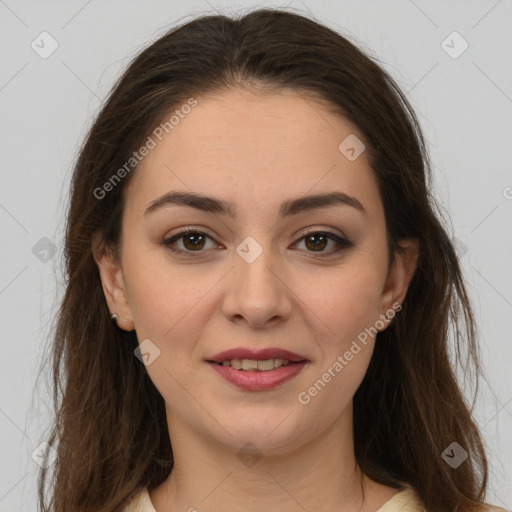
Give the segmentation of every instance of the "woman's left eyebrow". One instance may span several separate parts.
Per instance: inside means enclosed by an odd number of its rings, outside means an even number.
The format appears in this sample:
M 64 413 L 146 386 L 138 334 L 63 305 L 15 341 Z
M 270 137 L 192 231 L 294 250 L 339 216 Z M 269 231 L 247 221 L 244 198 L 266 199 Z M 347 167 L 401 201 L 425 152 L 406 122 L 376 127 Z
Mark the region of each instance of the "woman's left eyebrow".
M 148 216 L 149 214 L 168 206 L 181 206 L 194 208 L 206 212 L 226 215 L 235 218 L 237 214 L 237 208 L 236 203 L 212 197 L 186 191 L 170 191 L 151 202 L 144 212 L 144 216 Z M 335 205 L 352 207 L 363 214 L 369 216 L 367 212 L 360 201 L 354 197 L 342 192 L 333 192 L 323 193 L 285 200 L 280 206 L 279 217 L 282 218 L 317 209 L 329 207 Z

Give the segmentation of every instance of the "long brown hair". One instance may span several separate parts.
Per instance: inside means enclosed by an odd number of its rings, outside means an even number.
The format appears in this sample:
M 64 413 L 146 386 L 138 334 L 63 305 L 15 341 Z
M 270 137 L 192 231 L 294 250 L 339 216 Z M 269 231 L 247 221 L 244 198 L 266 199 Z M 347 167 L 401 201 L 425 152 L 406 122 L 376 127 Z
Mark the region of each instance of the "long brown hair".
M 285 88 L 316 98 L 360 128 L 384 206 L 390 257 L 398 253 L 400 238 L 418 238 L 420 250 L 418 265 L 401 310 L 387 329 L 379 333 L 367 373 L 354 398 L 354 436 L 356 460 L 362 471 L 373 480 L 394 487 L 408 481 L 419 494 L 428 511 L 471 510 L 484 501 L 487 482 L 487 462 L 481 437 L 455 375 L 459 365 L 476 383 L 481 372 L 474 320 L 454 246 L 441 221 L 443 215 L 430 191 L 433 185 L 428 153 L 415 113 L 400 88 L 376 61 L 354 43 L 320 23 L 286 10 L 260 9 L 235 19 L 221 15 L 202 16 L 172 29 L 137 55 L 113 88 L 86 137 L 74 167 L 65 236 L 66 289 L 58 314 L 51 346 L 55 423 L 47 440 L 57 452 L 55 463 L 39 473 L 39 507 L 45 511 L 119 511 L 142 487 L 154 488 L 166 479 L 174 464 L 163 399 L 134 353 L 137 346 L 136 332 L 122 331 L 111 321 L 91 248 L 94 233 L 99 233 L 105 245 L 116 253 L 120 236 L 124 189 L 136 171 L 136 166 L 99 197 L 114 172 L 125 164 L 164 117 L 191 98 L 236 87 L 276 89 Z M 470 456 L 455 470 L 442 459 L 442 452 L 455 440 Z M 51 501 L 47 504 L 45 495 L 51 470 Z

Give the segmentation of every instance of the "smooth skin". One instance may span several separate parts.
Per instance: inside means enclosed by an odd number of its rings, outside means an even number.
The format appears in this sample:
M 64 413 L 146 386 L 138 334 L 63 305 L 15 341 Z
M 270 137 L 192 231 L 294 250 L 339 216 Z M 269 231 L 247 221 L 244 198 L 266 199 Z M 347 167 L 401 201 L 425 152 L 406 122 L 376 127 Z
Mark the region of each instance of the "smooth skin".
M 307 404 L 299 403 L 299 393 L 307 391 L 366 328 L 373 327 L 394 304 L 402 304 L 417 264 L 418 246 L 415 240 L 402 240 L 407 250 L 388 267 L 384 210 L 373 173 L 364 153 L 351 162 L 337 148 L 350 133 L 364 140 L 356 126 L 324 109 L 310 98 L 292 91 L 256 92 L 234 89 L 226 93 L 197 98 L 198 105 L 144 157 L 125 192 L 120 262 L 95 241 L 93 247 L 110 313 L 117 313 L 119 327 L 128 331 L 135 329 L 140 343 L 148 338 L 161 352 L 145 369 L 165 400 L 169 432 L 174 454 L 174 467 L 169 477 L 149 494 L 157 512 L 197 510 L 202 512 L 278 510 L 282 512 L 311 511 L 376 511 L 398 491 L 361 476 L 354 457 L 352 399 L 368 368 L 376 337 L 369 337 L 367 345 Z M 245 391 L 225 381 L 204 361 L 218 353 L 234 347 L 262 348 L 277 347 L 294 351 L 310 361 L 298 375 L 271 391 Z M 168 205 L 145 216 L 145 209 L 158 197 L 175 190 L 199 193 L 236 203 L 237 217 L 204 212 L 188 206 Z M 279 219 L 278 214 L 282 201 L 336 190 L 358 198 L 367 214 L 347 205 L 333 205 Z M 250 264 L 235 250 L 250 235 L 263 249 L 262 253 Z M 354 244 L 335 253 L 336 242 L 316 237 L 308 243 L 305 234 L 312 231 L 333 232 Z M 200 239 L 184 236 L 172 245 L 182 253 L 174 253 L 162 241 L 191 226 L 208 236 Z M 247 442 L 255 446 L 262 458 L 247 466 L 238 455 Z

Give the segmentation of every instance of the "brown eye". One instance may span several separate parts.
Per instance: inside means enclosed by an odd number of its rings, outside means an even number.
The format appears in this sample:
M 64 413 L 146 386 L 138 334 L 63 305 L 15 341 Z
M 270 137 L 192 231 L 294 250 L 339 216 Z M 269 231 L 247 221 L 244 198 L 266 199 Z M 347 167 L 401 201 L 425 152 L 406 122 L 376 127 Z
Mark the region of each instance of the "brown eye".
M 183 240 L 183 244 L 185 248 L 190 250 L 201 249 L 203 248 L 205 240 L 204 236 L 201 234 L 188 234 L 183 236 L 182 235 Z
M 300 241 L 304 240 L 307 252 L 319 253 L 320 256 L 327 256 L 342 250 L 352 247 L 353 243 L 348 240 L 330 232 L 317 231 L 308 233 L 299 240 Z M 334 242 L 334 248 L 330 250 L 325 250 L 329 242 L 330 241 Z
M 164 240 L 162 243 L 172 251 L 182 253 L 203 252 L 207 239 L 213 240 L 210 236 L 200 231 L 193 229 L 189 229 L 176 234 L 169 238 Z M 181 240 L 183 248 L 175 248 L 174 245 Z
M 304 238 L 305 240 L 306 246 L 310 249 L 314 251 L 321 251 L 327 246 L 328 238 L 323 234 L 317 234 L 309 235 Z
M 319 257 L 331 255 L 345 249 L 352 247 L 353 243 L 348 240 L 330 232 L 317 231 L 308 233 L 301 238 L 299 242 L 304 241 L 307 253 L 318 253 Z M 191 255 L 191 253 L 201 253 L 206 252 L 205 245 L 208 240 L 214 241 L 210 236 L 203 232 L 193 229 L 189 229 L 176 234 L 161 243 L 172 251 L 178 253 Z M 334 247 L 330 250 L 325 250 L 328 246 L 329 242 L 334 242 Z M 174 247 L 180 240 L 182 247 Z

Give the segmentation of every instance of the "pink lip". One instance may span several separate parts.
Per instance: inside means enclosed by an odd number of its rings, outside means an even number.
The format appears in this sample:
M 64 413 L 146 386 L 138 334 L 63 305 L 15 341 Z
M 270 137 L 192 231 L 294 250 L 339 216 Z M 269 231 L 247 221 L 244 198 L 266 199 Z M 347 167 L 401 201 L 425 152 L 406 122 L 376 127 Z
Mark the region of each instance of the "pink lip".
M 224 366 L 210 361 L 207 362 L 222 378 L 244 390 L 257 391 L 263 391 L 273 389 L 287 381 L 299 373 L 308 361 L 302 359 L 302 361 L 294 363 L 269 371 L 246 371 Z M 223 360 L 231 359 L 223 356 Z M 235 360 L 239 357 L 231 357 Z M 250 359 L 254 359 L 253 355 Z
M 259 350 L 253 350 L 245 348 L 234 348 L 220 353 L 206 360 L 209 361 L 213 361 L 221 364 L 223 361 L 235 359 L 248 359 L 255 360 L 281 359 L 288 360 L 291 362 L 296 362 L 307 361 L 306 358 L 290 351 L 278 348 L 270 348 Z

